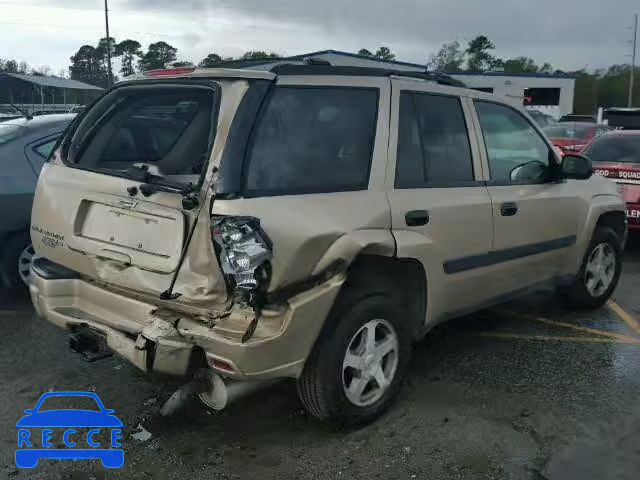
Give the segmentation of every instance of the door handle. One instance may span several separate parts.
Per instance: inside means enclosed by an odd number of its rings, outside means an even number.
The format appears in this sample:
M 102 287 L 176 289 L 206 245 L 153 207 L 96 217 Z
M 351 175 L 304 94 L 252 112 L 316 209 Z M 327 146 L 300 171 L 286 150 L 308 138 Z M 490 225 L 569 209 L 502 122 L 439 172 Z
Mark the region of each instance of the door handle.
M 407 226 L 421 226 L 426 225 L 429 221 L 429 212 L 426 210 L 414 210 L 406 213 L 405 216 L 405 221 Z
M 518 211 L 518 206 L 516 202 L 506 202 L 502 204 L 500 208 L 500 212 L 502 216 L 514 216 Z

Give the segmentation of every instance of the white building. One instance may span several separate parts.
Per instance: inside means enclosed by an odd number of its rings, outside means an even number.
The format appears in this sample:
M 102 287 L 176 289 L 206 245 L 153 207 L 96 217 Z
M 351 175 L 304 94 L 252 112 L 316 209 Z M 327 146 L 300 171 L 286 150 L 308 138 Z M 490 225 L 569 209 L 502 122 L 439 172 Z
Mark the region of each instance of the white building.
M 470 88 L 480 90 L 509 98 L 516 102 L 525 104 L 558 118 L 563 115 L 573 112 L 575 78 L 568 76 L 537 74 L 510 74 L 498 72 L 475 73 L 457 73 L 449 75 L 462 81 Z M 387 61 L 377 60 L 351 53 L 332 50 L 325 50 L 274 60 L 266 60 L 262 62 L 230 62 L 228 66 L 236 65 L 241 68 L 263 69 L 267 70 L 277 64 L 285 62 L 303 62 L 308 59 L 324 60 L 335 66 L 355 66 L 381 68 L 402 71 L 426 71 L 424 65 L 398 61 Z

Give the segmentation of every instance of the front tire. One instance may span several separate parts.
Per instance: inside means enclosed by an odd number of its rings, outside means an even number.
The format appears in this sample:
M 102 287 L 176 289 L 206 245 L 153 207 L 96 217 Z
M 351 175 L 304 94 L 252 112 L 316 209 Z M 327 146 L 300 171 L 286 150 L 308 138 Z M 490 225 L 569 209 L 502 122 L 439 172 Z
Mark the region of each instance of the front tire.
M 599 308 L 609 299 L 616 287 L 621 273 L 622 261 L 622 255 L 621 240 L 611 228 L 598 226 L 587 249 L 579 272 L 568 292 L 570 300 L 575 307 L 586 310 Z
M 409 316 L 404 314 L 400 304 L 387 294 L 353 289 L 340 297 L 323 332 L 308 359 L 298 383 L 299 396 L 306 409 L 315 417 L 343 427 L 359 426 L 372 422 L 387 410 L 399 392 L 411 352 L 411 334 Z

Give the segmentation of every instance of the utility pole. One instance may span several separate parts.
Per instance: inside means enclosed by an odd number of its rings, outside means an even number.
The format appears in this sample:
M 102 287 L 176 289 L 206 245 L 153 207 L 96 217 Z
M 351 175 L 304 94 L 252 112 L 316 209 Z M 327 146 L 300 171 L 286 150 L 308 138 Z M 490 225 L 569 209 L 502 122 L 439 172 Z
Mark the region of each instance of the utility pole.
M 108 0 L 104 0 L 105 20 L 106 31 L 107 47 L 108 72 L 107 87 L 110 88 L 112 84 L 112 76 L 111 53 L 111 48 L 109 31 L 108 10 Z
M 632 57 L 630 77 L 629 86 L 628 107 L 632 107 L 633 101 L 634 77 L 635 69 L 635 65 L 637 46 L 638 15 L 637 12 L 634 16 L 634 23 L 632 49 Z

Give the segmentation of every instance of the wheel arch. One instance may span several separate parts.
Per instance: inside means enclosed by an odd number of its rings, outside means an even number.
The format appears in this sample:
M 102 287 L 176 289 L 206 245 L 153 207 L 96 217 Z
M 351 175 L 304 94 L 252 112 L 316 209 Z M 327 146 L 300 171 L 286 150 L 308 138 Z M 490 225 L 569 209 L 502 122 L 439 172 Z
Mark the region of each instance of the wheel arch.
M 344 295 L 352 288 L 364 288 L 388 293 L 401 305 L 406 306 L 409 320 L 412 324 L 411 329 L 413 338 L 418 339 L 421 335 L 426 315 L 427 297 L 427 276 L 423 264 L 415 258 L 400 258 L 393 256 L 384 256 L 370 253 L 365 250 L 358 254 L 353 260 L 347 269 L 345 282 L 339 295 Z
M 607 227 L 611 228 L 620 238 L 622 241 L 625 238 L 627 230 L 627 223 L 625 213 L 621 211 L 607 211 L 601 214 L 597 220 L 596 227 L 600 226 Z

